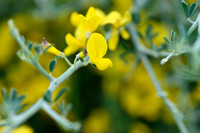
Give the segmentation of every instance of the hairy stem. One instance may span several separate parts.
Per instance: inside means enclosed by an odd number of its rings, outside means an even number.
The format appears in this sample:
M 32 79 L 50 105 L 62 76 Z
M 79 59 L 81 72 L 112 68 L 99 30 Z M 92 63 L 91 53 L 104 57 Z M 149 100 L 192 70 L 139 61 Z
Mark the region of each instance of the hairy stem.
M 12 35 L 17 41 L 20 46 L 25 52 L 29 57 L 33 64 L 50 82 L 50 84 L 47 90 L 53 93 L 58 86 L 64 81 L 68 79 L 75 71 L 84 66 L 88 65 L 89 61 L 89 56 L 85 57 L 83 62 L 79 60 L 79 61 L 76 62 L 76 67 L 73 65 L 61 75 L 57 78 L 54 78 L 45 71 L 44 69 L 34 57 L 28 49 L 20 36 L 20 35 L 17 29 L 14 25 L 12 20 L 10 20 L 9 23 L 10 30 Z M 6 126 L 3 132 L 4 133 L 9 133 L 13 129 L 19 126 L 25 122 L 28 119 L 42 108 L 56 121 L 58 122 L 62 122 L 61 125 L 63 125 L 66 129 L 71 130 L 76 130 L 80 129 L 80 127 L 78 123 L 74 123 L 70 122 L 66 119 L 58 114 L 52 109 L 48 105 L 42 96 L 35 104 L 34 104 L 26 110 L 23 112 L 17 115 L 14 115 L 11 119 L 11 124 Z
M 155 74 L 148 58 L 139 48 L 141 44 L 140 44 L 135 28 L 133 23 L 132 23 L 128 25 L 128 29 L 130 33 L 132 42 L 136 48 L 139 55 L 142 60 L 143 63 L 153 83 L 159 97 L 162 98 L 163 101 L 170 111 L 178 127 L 181 132 L 182 133 L 188 133 L 188 129 L 187 129 L 183 120 L 183 117 L 181 113 L 177 108 L 175 104 L 168 98 L 165 92 L 161 86 Z
M 22 39 L 17 28 L 14 26 L 13 21 L 14 20 L 9 20 L 8 22 L 10 30 L 11 35 L 12 35 L 23 50 L 29 57 L 32 63 L 38 70 L 38 72 L 39 70 L 41 74 L 42 73 L 50 82 L 53 81 L 54 78 L 50 75 L 48 73 L 40 64 L 31 53 Z

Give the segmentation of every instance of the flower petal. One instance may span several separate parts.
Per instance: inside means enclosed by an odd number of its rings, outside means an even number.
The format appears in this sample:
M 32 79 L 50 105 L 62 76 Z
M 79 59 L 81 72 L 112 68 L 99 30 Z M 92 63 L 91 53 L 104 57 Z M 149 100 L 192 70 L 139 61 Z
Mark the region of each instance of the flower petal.
M 117 21 L 118 22 L 121 18 L 121 14 L 120 13 L 116 11 L 113 11 L 111 12 L 107 15 L 105 19 L 102 23 L 102 25 L 108 24 L 112 24 L 115 25 Z
M 48 48 L 47 52 L 54 54 L 58 56 L 61 54 L 61 51 L 60 51 L 53 46 L 49 47 L 51 48 Z
M 87 12 L 86 15 L 87 20 L 88 19 L 97 14 L 96 13 L 96 12 L 94 7 L 90 7 Z
M 90 58 L 90 61 L 93 62 L 93 59 L 97 58 L 101 58 L 106 54 L 107 50 L 107 43 L 104 37 L 99 33 L 92 33 L 89 39 L 88 38 L 87 47 L 87 51 Z
M 97 67 L 99 70 L 104 70 L 108 68 L 108 67 L 112 67 L 112 63 L 110 59 L 106 58 L 99 58 L 95 59 L 94 63 Z
M 84 48 L 85 47 L 84 43 L 78 40 L 73 36 L 69 33 L 65 36 L 65 40 L 68 46 L 73 46 L 71 47 L 75 46 L 74 47 Z
M 101 18 L 100 17 L 96 15 L 96 16 L 91 17 L 88 21 L 87 24 L 87 26 L 88 32 L 92 33 L 93 32 L 96 30 L 101 22 Z
M 129 12 L 127 12 L 129 11 L 125 12 L 124 16 L 122 18 L 120 24 L 121 22 L 120 26 L 123 26 L 128 24 L 131 20 L 131 16 Z
M 67 56 L 71 55 L 77 52 L 80 48 L 81 47 L 73 46 L 67 46 L 64 50 L 64 54 Z
M 77 12 L 73 12 L 71 15 L 70 20 L 73 26 L 77 26 L 78 25 L 80 21 L 79 18 L 79 14 Z
M 121 35 L 123 39 L 128 40 L 130 37 L 130 35 L 128 31 L 123 27 L 121 27 L 120 32 Z
M 115 50 L 117 46 L 119 39 L 119 33 L 117 29 L 113 29 L 111 35 L 111 36 L 108 41 L 108 45 L 110 50 Z

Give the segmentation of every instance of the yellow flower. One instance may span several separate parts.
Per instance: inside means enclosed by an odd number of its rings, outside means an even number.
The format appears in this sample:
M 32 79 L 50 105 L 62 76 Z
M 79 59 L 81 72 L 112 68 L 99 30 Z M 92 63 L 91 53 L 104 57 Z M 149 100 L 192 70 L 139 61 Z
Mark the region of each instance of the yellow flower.
M 33 129 L 25 125 L 22 126 L 12 131 L 11 133 L 34 133 Z
M 96 109 L 93 111 L 92 112 L 89 116 L 89 117 L 86 118 L 83 123 L 83 133 L 106 133 L 108 132 L 110 125 L 109 127 L 110 123 L 110 119 L 108 114 L 104 109 L 100 108 Z
M 122 37 L 126 40 L 130 38 L 130 36 L 128 32 L 122 27 L 126 25 L 131 21 L 131 16 L 129 12 L 125 12 L 124 16 L 120 16 L 122 15 L 120 13 L 116 11 L 113 11 L 107 15 L 104 20 L 101 24 L 103 25 L 108 24 L 112 24 L 113 26 L 112 32 L 110 38 L 108 42 L 109 48 L 111 50 L 115 50 L 117 46 L 118 40 L 119 42 L 119 35 L 120 33 Z
M 80 22 L 79 21 L 79 25 L 77 29 L 78 30 L 82 29 L 86 31 L 84 32 L 90 33 L 94 32 L 98 27 L 103 20 L 104 20 L 105 16 L 105 14 L 99 9 L 95 9 L 94 7 L 90 7 L 87 12 L 86 15 L 86 16 L 81 15 L 81 13 L 78 17 L 80 18 L 78 18 Z
M 87 12 L 85 17 L 83 15 L 76 13 L 78 12 L 73 12 L 70 19 L 71 19 L 71 23 L 75 26 L 77 26 L 76 30 L 75 31 L 75 37 L 68 33 L 65 38 L 66 42 L 68 46 L 65 48 L 64 52 L 66 56 L 68 56 L 72 54 L 77 52 L 77 51 L 81 49 L 85 49 L 86 40 L 90 35 L 91 33 L 95 31 L 103 20 L 105 16 L 105 14 L 99 9 L 95 9 L 94 7 L 90 7 Z
M 49 47 L 51 48 L 48 48 L 47 52 L 54 54 L 58 56 L 61 54 L 61 51 L 60 51 L 53 46 Z M 43 38 L 42 43 L 43 49 L 44 49 L 51 45 L 45 38 Z
M 130 133 L 151 133 L 151 129 L 146 125 L 143 123 L 134 123 L 132 127 L 131 125 L 131 128 Z
M 108 68 L 108 67 L 112 67 L 112 63 L 110 59 L 106 58 L 104 58 L 102 57 L 106 54 L 107 50 L 107 43 L 105 39 L 101 34 L 97 33 L 93 33 L 88 40 L 87 45 L 87 52 L 90 59 L 91 63 L 95 64 L 99 70 L 104 70 Z
M 25 125 L 23 125 L 17 128 L 10 132 L 13 133 L 34 133 L 33 129 Z M 3 127 L 1 127 L 0 130 L 0 132 L 5 128 Z

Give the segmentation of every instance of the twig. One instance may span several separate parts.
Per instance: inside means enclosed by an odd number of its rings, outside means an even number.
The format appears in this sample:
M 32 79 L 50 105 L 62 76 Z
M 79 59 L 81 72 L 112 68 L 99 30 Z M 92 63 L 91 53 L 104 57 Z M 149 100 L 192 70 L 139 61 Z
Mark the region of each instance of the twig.
M 21 47 L 26 53 L 29 57 L 33 64 L 45 77 L 49 79 L 50 83 L 50 85 L 47 90 L 53 93 L 58 86 L 65 80 L 69 78 L 75 71 L 84 66 L 88 65 L 89 61 L 89 57 L 88 56 L 84 58 L 84 62 L 81 62 L 80 60 L 76 62 L 76 66 L 75 68 L 73 64 L 70 68 L 57 78 L 54 78 L 48 74 L 44 68 L 36 61 L 34 57 L 27 48 L 22 39 L 17 29 L 14 25 L 12 20 L 10 20 L 9 23 L 10 30 L 12 35 L 16 40 Z M 34 105 L 33 105 L 23 112 L 17 115 L 13 115 L 9 124 L 10 125 L 6 125 L 6 127 L 3 132 L 4 133 L 9 133 L 13 129 L 17 127 L 22 124 L 33 115 L 42 108 L 46 111 L 47 107 L 49 110 L 49 108 L 46 104 L 46 102 L 42 96 Z M 61 117 L 54 113 L 57 113 L 51 109 L 50 111 L 47 111 L 47 113 L 52 115 L 52 119 L 53 118 L 58 122 L 59 121 L 65 122 L 61 124 L 65 126 L 63 127 L 73 130 L 78 130 L 81 128 L 75 123 L 69 122 L 68 120 Z
M 188 130 L 185 125 L 183 121 L 183 117 L 182 113 L 178 110 L 175 104 L 171 102 L 171 101 L 167 96 L 166 92 L 164 91 L 155 75 L 155 74 L 147 56 L 142 52 L 139 48 L 141 44 L 140 43 L 133 23 L 131 23 L 128 25 L 128 29 L 130 33 L 132 42 L 136 48 L 139 55 L 142 60 L 143 63 L 147 71 L 150 76 L 156 90 L 159 97 L 162 98 L 163 101 L 170 111 L 178 127 L 181 132 L 182 133 L 188 133 Z

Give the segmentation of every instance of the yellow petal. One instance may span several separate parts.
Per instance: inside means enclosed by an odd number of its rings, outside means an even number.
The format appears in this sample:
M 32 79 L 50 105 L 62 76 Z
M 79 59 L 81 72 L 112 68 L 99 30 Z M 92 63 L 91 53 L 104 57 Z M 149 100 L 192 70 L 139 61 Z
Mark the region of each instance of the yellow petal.
M 75 31 L 75 35 L 76 39 L 81 41 L 81 42 L 85 42 L 86 41 L 87 33 L 86 24 L 85 23 L 81 24 L 83 23 L 79 24 Z M 86 43 L 84 43 L 84 44 L 85 44 Z
M 119 34 L 117 30 L 118 29 L 113 29 L 112 34 L 111 32 L 111 37 L 109 38 L 108 45 L 110 50 L 115 50 L 117 46 L 119 39 Z
M 80 21 L 79 18 L 79 14 L 76 12 L 74 12 L 71 14 L 70 21 L 72 24 L 72 25 L 77 26 L 78 25 Z
M 121 27 L 120 32 L 121 35 L 123 39 L 128 40 L 130 38 L 130 34 L 129 33 L 125 28 Z
M 99 70 L 104 70 L 108 68 L 108 67 L 112 67 L 112 63 L 110 59 L 106 58 L 97 58 L 99 59 L 95 59 L 94 63 L 97 67 Z
M 64 50 L 64 54 L 67 56 L 71 55 L 77 52 L 80 48 L 81 47 L 73 46 L 67 46 Z
M 73 46 L 71 47 L 75 46 L 74 47 L 84 48 L 85 46 L 86 45 L 82 42 L 78 40 L 73 36 L 69 33 L 65 36 L 65 40 L 68 46 Z
M 100 58 L 101 58 L 106 54 L 107 50 L 107 43 L 104 37 L 99 33 L 92 33 L 89 39 L 88 38 L 87 47 L 87 52 L 90 58 L 90 61 L 92 62 L 95 60 L 93 59 Z
M 61 51 L 60 51 L 53 46 L 49 47 L 51 48 L 48 48 L 47 52 L 54 54 L 58 56 L 61 54 Z
M 107 16 L 105 14 L 101 9 L 95 8 L 96 13 L 97 17 L 98 15 L 101 19 L 102 22 L 105 18 Z
M 113 11 L 111 12 L 107 15 L 105 19 L 102 23 L 102 25 L 108 24 L 112 24 L 115 25 L 116 23 L 116 22 L 120 21 L 121 17 L 121 14 L 120 13 L 116 11 Z
M 87 12 L 86 15 L 87 20 L 88 19 L 97 14 L 96 13 L 96 12 L 94 7 L 90 7 Z
M 22 126 L 21 126 L 13 130 L 11 133 L 34 133 L 33 129 L 25 125 L 24 125 Z
M 92 33 L 93 32 L 96 30 L 101 22 L 101 18 L 100 17 L 96 15 L 96 16 L 91 17 L 88 21 L 87 26 L 87 28 L 88 32 Z
M 126 12 L 125 13 L 121 20 L 120 25 L 121 26 L 127 25 L 131 20 L 131 16 L 129 12 L 128 11 Z

